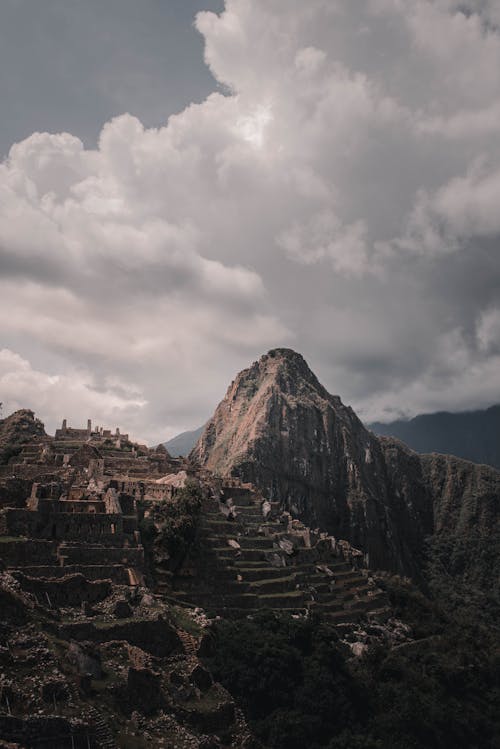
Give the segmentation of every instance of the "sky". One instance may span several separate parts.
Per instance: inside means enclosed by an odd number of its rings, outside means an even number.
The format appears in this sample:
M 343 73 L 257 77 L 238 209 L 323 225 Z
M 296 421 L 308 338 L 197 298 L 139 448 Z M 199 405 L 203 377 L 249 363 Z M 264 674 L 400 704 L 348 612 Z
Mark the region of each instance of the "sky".
M 51 432 L 64 417 L 73 426 L 93 422 L 123 429 L 153 445 L 208 419 L 236 373 L 271 348 L 285 346 L 301 352 L 325 386 L 370 422 L 432 411 L 478 408 L 500 401 L 500 0 L 358 0 L 219 0 L 3 0 L 0 11 L 0 95 L 2 118 L 0 150 L 0 396 L 6 413 L 21 407 L 33 408 Z

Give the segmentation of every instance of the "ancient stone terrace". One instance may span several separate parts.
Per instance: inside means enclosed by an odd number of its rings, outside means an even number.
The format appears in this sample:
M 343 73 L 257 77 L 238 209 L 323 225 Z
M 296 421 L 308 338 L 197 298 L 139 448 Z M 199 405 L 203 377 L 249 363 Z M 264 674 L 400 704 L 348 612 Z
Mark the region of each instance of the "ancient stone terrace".
M 368 570 L 363 568 L 363 555 L 348 544 L 325 534 L 315 533 L 287 513 L 279 513 L 277 505 L 267 502 L 252 487 L 233 481 L 223 486 L 220 498 L 206 503 L 202 514 L 198 552 L 194 552 L 174 581 L 175 598 L 185 605 L 203 607 L 209 614 L 235 617 L 244 616 L 265 609 L 303 615 L 315 611 L 321 613 L 336 623 L 352 622 L 366 615 L 375 618 L 385 616 L 387 605 L 384 595 L 376 586 Z
M 49 596 L 50 601 L 75 605 L 78 600 L 91 602 L 110 593 L 110 582 L 135 585 L 142 581 L 144 566 L 144 553 L 140 538 L 136 501 L 129 493 L 117 491 L 110 481 L 101 481 L 99 486 L 92 480 L 69 485 L 55 481 L 47 484 L 33 483 L 31 494 L 27 499 L 24 507 L 6 507 L 0 513 L 0 541 L 3 564 L 15 575 L 25 591 Z
M 46 437 L 25 444 L 19 453 L 6 466 L 0 466 L 0 480 L 14 477 L 33 481 L 42 476 L 54 476 L 69 482 L 72 477 L 82 474 L 89 478 L 101 479 L 105 477 L 109 478 L 132 479 L 153 482 L 168 474 L 175 473 L 185 468 L 184 461 L 173 459 L 163 447 L 152 449 L 124 441 L 118 447 L 114 441 L 87 439 L 62 439 Z M 156 492 L 162 494 L 161 488 Z

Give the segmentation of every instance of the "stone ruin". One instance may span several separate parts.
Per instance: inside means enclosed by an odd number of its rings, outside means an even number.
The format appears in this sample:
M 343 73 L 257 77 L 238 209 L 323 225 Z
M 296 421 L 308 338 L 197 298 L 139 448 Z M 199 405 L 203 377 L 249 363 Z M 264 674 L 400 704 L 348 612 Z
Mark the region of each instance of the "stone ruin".
M 64 421 L 54 438 L 42 437 L 30 441 L 7 465 L 0 468 L 0 660 L 0 743 L 23 749 L 109 749 L 141 740 L 157 748 L 219 746 L 217 734 L 231 735 L 231 746 L 251 749 L 250 736 L 242 716 L 228 693 L 211 679 L 197 658 L 200 627 L 192 620 L 199 633 L 198 637 L 188 634 L 177 621 L 172 605 L 156 590 L 147 565 L 139 527 L 145 508 L 171 500 L 195 471 L 182 460 L 173 460 L 165 449 L 150 449 L 130 443 L 126 434 L 99 429 L 73 430 Z
M 54 437 L 39 437 L 26 444 L 0 471 L 0 605 L 3 616 L 0 625 L 0 741 L 14 743 L 19 748 L 104 749 L 127 745 L 138 736 L 158 748 L 192 749 L 223 746 L 217 736 L 226 735 L 224 746 L 252 749 L 252 741 L 243 717 L 227 692 L 211 679 L 198 660 L 198 649 L 204 646 L 204 629 L 215 616 L 244 617 L 264 609 L 307 617 L 317 612 L 337 626 L 355 655 L 363 651 L 365 631 L 348 640 L 360 620 L 369 620 L 372 632 L 390 613 L 385 597 L 364 565 L 363 554 L 346 543 L 307 527 L 251 486 L 233 478 L 219 478 L 183 459 L 172 459 L 164 448 L 151 449 L 128 442 L 128 435 L 94 428 L 89 420 L 87 430 L 68 428 L 65 421 Z M 155 522 L 156 509 L 173 502 L 191 478 L 200 484 L 204 498 L 194 543 L 175 573 L 162 567 L 164 561 L 145 548 L 141 522 Z M 408 635 L 394 627 L 383 630 L 395 639 Z

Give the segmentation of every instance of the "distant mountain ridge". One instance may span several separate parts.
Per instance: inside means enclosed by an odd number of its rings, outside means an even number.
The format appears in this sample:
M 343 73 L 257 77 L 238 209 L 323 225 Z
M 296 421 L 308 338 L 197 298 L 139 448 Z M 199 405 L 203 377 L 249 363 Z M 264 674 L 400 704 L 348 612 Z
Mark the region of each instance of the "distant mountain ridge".
M 419 415 L 407 420 L 397 420 L 388 423 L 376 422 L 364 424 L 367 428 L 379 436 L 393 437 L 400 440 L 417 452 L 423 454 L 436 452 L 442 454 L 451 455 L 477 463 L 489 465 L 500 470 L 500 404 L 484 409 L 454 413 L 445 411 Z M 164 444 L 172 456 L 188 455 L 203 432 L 204 426 L 179 434 Z
M 163 444 L 166 448 L 171 456 L 175 458 L 181 456 L 186 456 L 190 453 L 203 431 L 204 425 L 194 430 L 184 432 L 172 438 Z
M 391 436 L 401 440 L 418 453 L 429 453 L 434 452 L 452 455 L 478 463 L 487 464 L 500 470 L 500 405 L 494 405 L 487 409 L 456 413 L 442 412 L 420 415 L 408 420 L 399 420 L 389 423 L 375 422 L 366 426 L 379 436 Z

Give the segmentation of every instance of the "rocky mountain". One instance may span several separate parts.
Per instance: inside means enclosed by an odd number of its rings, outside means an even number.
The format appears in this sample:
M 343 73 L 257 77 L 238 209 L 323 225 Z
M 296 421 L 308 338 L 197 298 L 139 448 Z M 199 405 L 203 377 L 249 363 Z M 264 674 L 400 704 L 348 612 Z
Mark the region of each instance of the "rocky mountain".
M 35 418 L 33 411 L 26 409 L 21 409 L 0 420 L 0 465 L 4 464 L 14 455 L 21 450 L 22 445 L 34 439 L 47 436 L 43 424 L 39 419 Z
M 391 436 L 401 440 L 418 452 L 423 453 L 435 452 L 451 454 L 474 462 L 487 464 L 500 469 L 500 404 L 487 409 L 458 413 L 439 412 L 430 414 L 419 415 L 409 420 L 399 420 L 389 423 L 377 422 L 367 425 L 370 430 L 381 436 Z
M 185 456 L 189 454 L 200 437 L 204 429 L 204 425 L 194 430 L 183 432 L 164 443 L 163 443 L 169 454 L 173 457 Z
M 373 422 L 364 425 L 378 436 L 393 437 L 403 442 L 417 452 L 424 454 L 434 452 L 455 455 L 466 460 L 489 465 L 500 470 L 500 405 L 495 405 L 490 408 L 458 413 L 440 412 L 418 415 L 411 419 L 402 419 L 387 423 Z M 164 444 L 173 456 L 188 455 L 202 434 L 204 426 L 197 429 L 181 433 Z
M 301 355 L 288 349 L 272 350 L 236 377 L 189 457 L 218 474 L 229 474 L 257 485 L 273 500 L 278 501 L 309 525 L 322 528 L 362 549 L 371 568 L 383 568 L 418 577 L 421 573 L 426 537 L 446 535 L 450 542 L 450 554 L 461 546 L 464 537 L 479 538 L 482 545 L 491 547 L 498 532 L 500 473 L 488 467 L 445 456 L 420 456 L 397 440 L 377 437 L 364 426 L 351 408 L 344 405 L 338 396 L 329 394 L 316 378 Z M 460 573 L 469 574 L 469 564 L 463 564 Z

